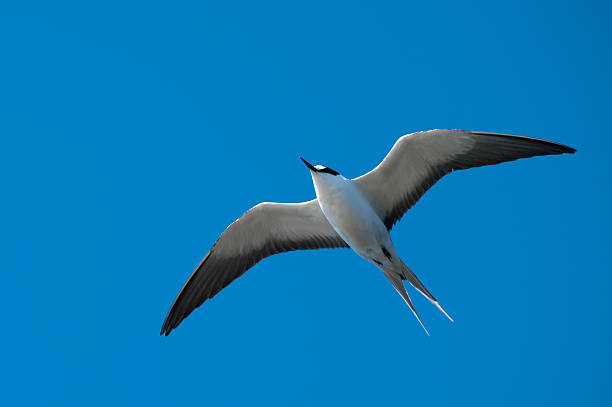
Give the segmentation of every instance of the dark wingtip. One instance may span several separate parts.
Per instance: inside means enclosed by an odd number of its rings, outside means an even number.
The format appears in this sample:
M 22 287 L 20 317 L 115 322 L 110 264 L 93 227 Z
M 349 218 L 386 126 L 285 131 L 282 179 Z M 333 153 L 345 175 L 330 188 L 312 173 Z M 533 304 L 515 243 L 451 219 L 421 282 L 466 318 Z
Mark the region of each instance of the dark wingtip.
M 560 154 L 565 153 L 574 154 L 577 150 L 573 148 L 566 145 L 562 144 L 541 139 L 523 136 L 511 134 L 498 133 L 488 132 L 472 131 L 473 134 L 487 136 L 507 138 L 507 137 L 516 138 L 535 143 L 552 148 L 548 154 Z
M 166 327 L 168 326 L 163 326 L 161 332 L 160 331 L 160 336 L 168 336 L 173 329 L 174 328 Z
M 551 142 L 547 142 L 557 147 L 558 148 L 560 153 L 565 153 L 574 154 L 577 150 L 569 146 L 563 144 Z
M 160 332 L 160 336 L 168 336 L 170 333 L 176 326 L 172 326 L 171 320 L 170 317 L 170 312 L 169 312 L 162 325 L 161 331 Z

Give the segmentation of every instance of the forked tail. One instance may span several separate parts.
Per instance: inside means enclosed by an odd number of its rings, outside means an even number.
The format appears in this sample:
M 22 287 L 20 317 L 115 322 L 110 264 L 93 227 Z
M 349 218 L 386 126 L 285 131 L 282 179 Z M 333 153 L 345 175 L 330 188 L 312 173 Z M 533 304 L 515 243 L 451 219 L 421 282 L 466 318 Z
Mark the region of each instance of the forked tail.
M 397 275 L 387 272 L 383 270 L 383 273 L 391 283 L 396 290 L 402 297 L 406 303 L 410 308 L 417 319 L 429 337 L 430 333 L 428 331 L 419 316 L 411 301 L 410 297 L 406 291 L 401 279 Z
M 446 313 L 433 296 L 424 286 L 412 271 L 400 260 L 402 268 L 401 269 L 401 274 L 393 271 L 382 270 L 385 276 L 408 305 L 419 322 L 429 337 L 429 333 L 422 321 L 413 305 L 409 296 L 401 280 L 406 280 L 433 304 L 452 322 L 454 322 L 452 318 Z
M 454 321 L 444 310 L 439 304 L 434 297 L 424 286 L 417 277 L 400 259 L 401 264 L 402 268 L 403 279 L 407 280 L 410 284 L 422 294 L 433 304 L 452 322 Z

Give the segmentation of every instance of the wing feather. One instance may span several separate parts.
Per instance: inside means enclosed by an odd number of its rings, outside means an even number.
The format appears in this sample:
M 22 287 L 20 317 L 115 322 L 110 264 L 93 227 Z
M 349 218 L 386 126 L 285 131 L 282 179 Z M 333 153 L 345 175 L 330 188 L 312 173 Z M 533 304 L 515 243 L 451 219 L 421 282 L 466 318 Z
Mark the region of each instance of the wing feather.
M 160 334 L 167 335 L 183 321 L 189 314 L 206 300 L 211 298 L 263 258 L 279 253 L 296 250 L 331 248 L 345 248 L 349 247 L 333 229 L 323 214 L 316 199 L 302 203 L 261 203 L 248 211 L 225 230 L 189 277 L 176 297 L 164 321 Z
M 573 148 L 560 144 L 538 139 L 506 134 L 455 130 L 431 130 L 405 135 L 399 139 L 385 158 L 375 169 L 353 180 L 372 205 L 389 230 L 418 200 L 425 192 L 441 178 L 452 171 L 505 162 L 528 157 L 576 152 Z

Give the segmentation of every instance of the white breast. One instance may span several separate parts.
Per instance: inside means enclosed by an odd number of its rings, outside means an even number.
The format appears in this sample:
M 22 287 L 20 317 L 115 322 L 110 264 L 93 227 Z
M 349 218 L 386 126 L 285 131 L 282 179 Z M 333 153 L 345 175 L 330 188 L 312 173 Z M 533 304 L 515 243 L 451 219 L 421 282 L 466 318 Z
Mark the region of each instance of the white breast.
M 360 255 L 365 256 L 372 251 L 380 251 L 381 245 L 386 244 L 389 238 L 386 228 L 367 200 L 351 181 L 341 176 L 335 176 L 327 174 L 313 174 L 313 179 L 319 203 L 324 214 L 337 233 Z

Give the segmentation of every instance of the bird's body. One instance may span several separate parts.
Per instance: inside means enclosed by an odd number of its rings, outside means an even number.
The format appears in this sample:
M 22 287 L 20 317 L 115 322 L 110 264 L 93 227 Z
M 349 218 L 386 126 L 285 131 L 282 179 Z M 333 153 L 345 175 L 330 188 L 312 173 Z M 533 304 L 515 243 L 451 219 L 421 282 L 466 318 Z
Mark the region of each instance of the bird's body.
M 416 311 L 401 281 L 406 279 L 448 317 L 452 321 L 450 317 L 439 305 L 435 299 L 425 288 L 416 277 L 405 265 L 397 255 L 388 230 L 381 219 L 376 213 L 371 203 L 362 192 L 354 181 L 346 178 L 339 174 L 319 173 L 312 171 L 312 176 L 318 203 L 324 215 L 332 227 L 345 242 L 361 257 L 378 267 L 392 284 L 403 298 L 423 327 L 427 331 Z
M 378 267 L 411 309 L 425 329 L 401 280 L 407 281 L 452 320 L 416 276 L 397 255 L 389 233 L 393 226 L 439 178 L 453 171 L 535 156 L 576 152 L 573 148 L 543 140 L 505 134 L 449 130 L 431 130 L 407 135 L 400 138 L 382 162 L 373 170 L 355 179 L 348 179 L 331 169 L 320 165 L 314 166 L 302 159 L 310 170 L 317 198 L 304 203 L 261 203 L 252 208 L 229 226 L 221 235 L 185 283 L 173 303 L 163 324 L 161 333 L 167 335 L 194 310 L 263 258 L 277 253 L 295 250 L 331 248 L 351 248 L 361 257 Z
M 376 214 L 369 203 L 352 181 L 340 175 L 324 174 L 318 175 L 312 174 L 313 182 L 318 202 L 324 215 L 334 229 L 351 248 L 359 255 L 370 262 L 374 259 L 381 262 L 386 258 L 381 250 L 382 246 L 394 251 L 388 231 L 381 220 Z

